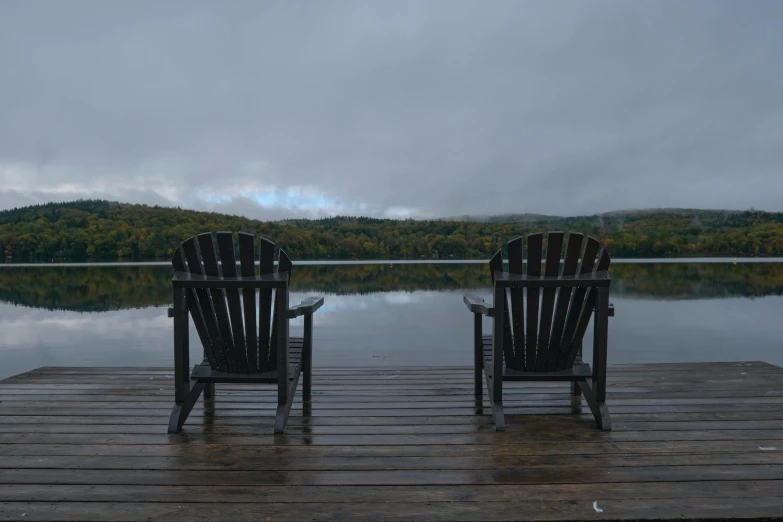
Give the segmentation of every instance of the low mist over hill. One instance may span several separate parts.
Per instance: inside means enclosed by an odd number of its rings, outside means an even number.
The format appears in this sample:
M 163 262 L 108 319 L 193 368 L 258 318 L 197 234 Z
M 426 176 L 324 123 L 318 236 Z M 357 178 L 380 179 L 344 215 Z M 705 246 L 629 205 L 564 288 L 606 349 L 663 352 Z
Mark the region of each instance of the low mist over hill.
M 446 221 L 459 221 L 489 223 L 560 223 L 567 219 L 602 224 L 605 218 L 612 218 L 621 220 L 626 219 L 636 220 L 641 219 L 648 219 L 652 217 L 681 217 L 717 219 L 728 219 L 732 215 L 750 212 L 769 216 L 773 219 L 780 213 L 758 212 L 754 209 L 747 211 L 718 209 L 714 210 L 678 208 L 654 208 L 652 209 L 632 209 L 618 210 L 592 215 L 569 217 L 529 213 L 485 215 L 466 215 L 441 218 Z
M 653 209 L 620 211 L 590 216 L 562 217 L 520 213 L 496 216 L 469 216 L 438 220 L 398 220 L 340 216 L 314 220 L 305 219 L 265 222 L 232 215 L 95 200 L 79 201 L 30 206 L 0 212 L 0 251 L 8 262 L 67 260 L 161 259 L 169 257 L 180 242 L 193 235 L 206 231 L 229 230 L 250 232 L 268 237 L 296 259 L 407 258 L 488 258 L 509 239 L 532 232 L 549 230 L 580 231 L 601 238 L 615 257 L 734 256 L 783 256 L 783 213 L 686 209 Z

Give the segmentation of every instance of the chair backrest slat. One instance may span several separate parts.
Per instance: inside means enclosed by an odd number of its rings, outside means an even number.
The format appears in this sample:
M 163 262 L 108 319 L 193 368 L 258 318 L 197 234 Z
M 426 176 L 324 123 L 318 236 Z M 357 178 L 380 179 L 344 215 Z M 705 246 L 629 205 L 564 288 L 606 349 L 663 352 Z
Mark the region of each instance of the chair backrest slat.
M 213 343 L 220 341 L 220 334 L 211 298 L 209 293 L 206 289 L 196 288 L 195 292 L 209 338 L 210 341 L 208 345 L 204 345 L 205 354 L 208 360 L 213 367 L 225 368 L 226 364 L 225 355 L 221 349 L 215 350 Z M 200 275 L 204 274 L 201 258 L 196 241 L 195 235 L 182 243 L 182 249 L 188 265 L 188 269 L 191 273 Z
M 504 306 L 503 323 L 504 332 L 503 337 L 503 345 L 504 359 L 508 365 L 513 363 L 515 359 L 514 355 L 511 328 L 509 306 Z M 502 251 L 499 250 L 490 261 L 489 265 L 493 281 L 494 284 L 494 276 L 495 272 L 503 272 L 503 262 Z
M 538 349 L 536 359 L 536 371 L 542 372 L 546 370 L 549 353 L 549 343 L 551 331 L 553 313 L 557 288 L 553 287 L 548 287 L 543 289 L 541 303 L 541 307 L 538 340 Z M 563 232 L 550 232 L 547 237 L 546 258 L 544 270 L 545 277 L 556 277 L 559 275 L 562 250 L 563 236 Z
M 552 333 L 550 337 L 549 355 L 547 360 L 546 371 L 552 371 L 556 368 L 560 353 L 562 337 L 565 325 L 566 317 L 570 303 L 572 294 L 572 287 L 563 287 L 558 290 L 557 302 L 552 327 Z M 562 276 L 566 277 L 575 275 L 583 245 L 583 234 L 577 233 L 569 233 L 563 265 Z
M 511 304 L 510 308 L 511 316 L 511 323 L 513 327 L 513 359 L 506 359 L 506 363 L 508 367 L 519 370 L 526 369 L 525 342 L 524 290 L 521 288 L 511 288 L 509 292 Z M 508 261 L 508 269 L 509 273 L 523 275 L 523 238 L 519 237 L 508 242 L 507 247 L 509 260 Z
M 260 373 L 257 332 L 256 307 L 256 299 L 255 290 L 251 289 L 242 289 L 242 300 L 244 312 L 245 336 L 245 342 L 247 357 L 248 369 L 250 373 Z M 240 275 L 243 277 L 251 277 L 255 275 L 254 244 L 254 235 L 239 231 L 238 236 L 240 267 Z
M 525 346 L 526 357 L 525 370 L 534 372 L 537 366 L 536 360 L 537 356 L 538 330 L 539 300 L 540 292 L 538 288 L 527 288 L 527 297 L 526 335 Z M 543 233 L 528 234 L 527 271 L 527 276 L 539 277 L 541 273 L 542 249 L 543 251 Z
M 597 272 L 607 271 L 609 269 L 611 261 L 608 252 L 604 246 L 601 253 L 600 260 L 596 269 Z
M 188 309 L 191 314 L 199 338 L 203 345 L 208 346 L 210 342 L 209 334 L 207 330 L 196 293 L 195 289 L 190 289 L 188 297 Z M 172 263 L 174 270 L 187 273 L 188 269 L 181 251 L 178 247 L 172 258 Z
M 586 287 L 578 287 L 573 291 L 573 299 L 566 318 L 564 332 L 561 341 L 561 349 L 556 368 L 561 369 L 566 369 L 572 366 L 581 347 L 581 341 L 584 331 L 592 313 L 593 308 L 592 293 L 591 289 Z M 588 274 L 594 271 L 596 264 L 596 257 L 601 246 L 596 239 L 588 236 L 579 270 L 579 274 Z M 581 337 L 577 332 L 583 331 Z
M 279 313 L 287 313 L 287 311 L 279 311 L 275 305 L 272 312 L 269 358 L 269 368 L 273 369 L 277 368 L 277 363 L 278 359 L 277 355 L 277 343 L 279 333 L 277 327 L 277 318 Z M 292 264 L 287 254 L 280 248 L 278 256 L 278 273 L 288 273 L 290 278 L 290 273 Z
M 270 367 L 270 322 L 272 318 L 272 289 L 261 289 L 259 292 L 259 318 L 258 331 L 259 353 L 259 364 L 262 372 L 277 368 L 276 365 Z M 274 243 L 262 237 L 259 243 L 259 255 L 260 275 L 271 275 L 274 271 Z
M 209 290 L 220 335 L 219 342 L 224 346 L 223 350 L 226 356 L 226 360 L 228 371 L 234 373 L 239 372 L 239 368 L 235 353 L 232 333 L 223 289 L 213 288 Z M 202 233 L 197 236 L 199 248 L 204 266 L 205 275 L 216 277 L 220 277 L 220 273 L 218 267 L 213 237 L 212 233 Z
M 586 301 L 577 329 L 574 336 L 575 341 L 580 340 L 584 337 L 589 323 L 591 314 L 595 306 L 597 297 L 597 293 L 594 288 L 588 290 L 589 297 Z M 604 247 L 599 257 L 599 262 L 594 271 L 595 272 L 599 272 L 604 270 L 608 270 L 609 264 L 609 256 Z M 573 361 L 575 360 L 575 353 L 569 355 L 569 360 L 567 363 L 573 365 Z M 577 351 L 572 348 L 572 353 Z
M 225 293 L 233 339 L 234 355 L 238 371 L 242 373 L 249 373 L 247 352 L 245 344 L 244 323 L 239 293 L 238 289 L 226 289 Z M 222 275 L 226 277 L 237 277 L 236 262 L 233 236 L 233 232 L 217 232 L 216 236 L 218 249 L 220 256 Z

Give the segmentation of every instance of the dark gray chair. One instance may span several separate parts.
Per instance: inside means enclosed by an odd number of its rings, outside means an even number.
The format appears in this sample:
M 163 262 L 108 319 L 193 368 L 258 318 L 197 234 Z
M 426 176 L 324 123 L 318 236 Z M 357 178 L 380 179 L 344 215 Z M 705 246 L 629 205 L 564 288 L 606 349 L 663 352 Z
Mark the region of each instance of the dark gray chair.
M 274 244 L 263 237 L 259 238 L 260 275 L 256 273 L 254 235 L 240 232 L 236 249 L 233 232 L 201 233 L 183 242 L 172 258 L 174 303 L 169 313 L 174 319 L 175 399 L 168 427 L 169 433 L 179 432 L 202 391 L 207 399 L 213 396 L 215 383 L 262 383 L 277 384 L 278 403 L 274 428 L 275 434 L 284 432 L 299 378 L 303 374 L 303 399 L 308 405 L 311 396 L 312 316 L 325 300 L 314 297 L 306 299 L 296 306 L 289 308 L 289 291 L 292 263 L 284 251 L 279 251 L 278 270 L 274 271 Z M 189 355 L 188 324 L 191 317 L 204 350 L 204 361 L 194 366 L 189 375 Z M 289 319 L 304 315 L 304 337 L 289 337 Z M 239 270 L 238 274 L 235 252 L 238 252 Z
M 608 319 L 615 314 L 609 300 L 610 278 L 608 274 L 610 255 L 597 239 L 571 232 L 564 250 L 564 233 L 548 232 L 546 240 L 546 258 L 542 275 L 544 234 L 528 234 L 526 244 L 527 262 L 523 264 L 523 237 L 517 238 L 507 243 L 508 267 L 504 268 L 502 251 L 498 251 L 489 263 L 493 283 L 494 301 L 492 306 L 476 296 L 464 296 L 464 302 L 474 315 L 474 337 L 475 395 L 478 401 L 482 400 L 482 370 L 485 377 L 496 430 L 505 431 L 503 407 L 503 381 L 569 381 L 574 395 L 583 394 L 600 429 L 611 430 L 610 414 L 605 403 Z M 582 343 L 591 315 L 594 319 L 593 367 L 581 360 Z M 493 318 L 492 335 L 482 335 L 482 314 Z

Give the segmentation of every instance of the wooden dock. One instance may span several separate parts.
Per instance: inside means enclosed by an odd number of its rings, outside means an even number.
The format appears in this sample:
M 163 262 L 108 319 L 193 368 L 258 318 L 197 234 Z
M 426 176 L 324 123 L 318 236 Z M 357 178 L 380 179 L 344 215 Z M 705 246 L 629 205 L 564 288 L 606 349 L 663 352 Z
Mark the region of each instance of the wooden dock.
M 312 409 L 303 415 L 301 401 L 295 404 L 286 434 L 273 436 L 274 390 L 269 386 L 218 386 L 214 405 L 198 403 L 181 434 L 167 435 L 166 427 L 173 400 L 172 372 L 164 368 L 41 368 L 0 382 L 0 520 L 481 520 L 772 519 L 783 516 L 783 369 L 763 363 L 657 364 L 610 367 L 608 400 L 614 431 L 600 432 L 586 407 L 572 406 L 567 384 L 543 383 L 506 385 L 507 432 L 495 433 L 488 411 L 476 415 L 470 368 L 392 369 L 314 369 Z

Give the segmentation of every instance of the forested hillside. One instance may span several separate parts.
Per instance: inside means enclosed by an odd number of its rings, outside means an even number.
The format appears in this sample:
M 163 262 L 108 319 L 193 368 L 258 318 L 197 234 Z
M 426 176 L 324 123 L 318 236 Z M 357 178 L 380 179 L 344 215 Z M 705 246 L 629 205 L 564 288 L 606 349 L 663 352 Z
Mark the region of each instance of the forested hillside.
M 265 222 L 230 215 L 93 200 L 80 201 L 32 206 L 0 212 L 0 251 L 6 261 L 95 260 L 131 259 L 136 260 L 168 258 L 181 241 L 199 232 L 223 230 L 245 231 L 263 235 L 274 241 L 295 259 L 440 258 L 488 258 L 508 239 L 535 231 L 547 230 L 582 231 L 601 238 L 615 257 L 738 256 L 783 256 L 783 214 L 754 211 L 723 211 L 671 209 L 621 212 L 590 216 L 565 218 L 523 215 L 497 216 L 480 221 L 448 220 L 393 220 L 355 217 Z

